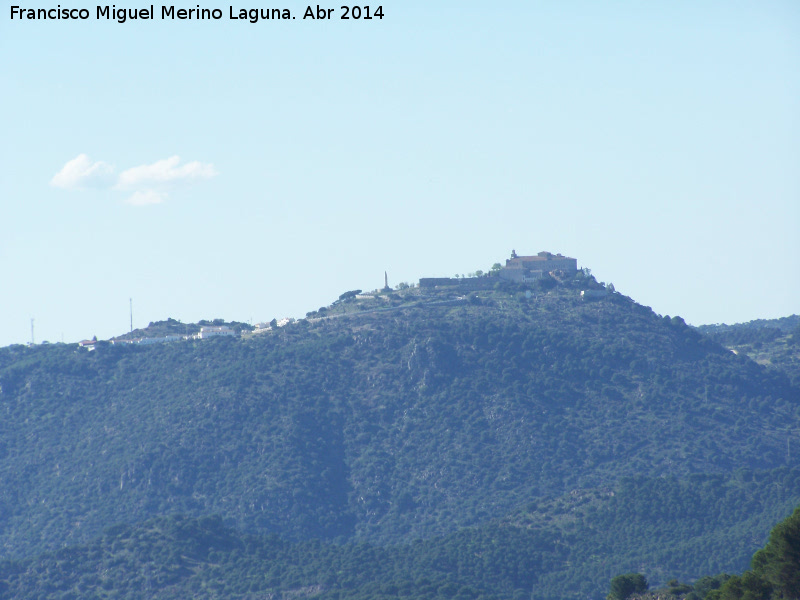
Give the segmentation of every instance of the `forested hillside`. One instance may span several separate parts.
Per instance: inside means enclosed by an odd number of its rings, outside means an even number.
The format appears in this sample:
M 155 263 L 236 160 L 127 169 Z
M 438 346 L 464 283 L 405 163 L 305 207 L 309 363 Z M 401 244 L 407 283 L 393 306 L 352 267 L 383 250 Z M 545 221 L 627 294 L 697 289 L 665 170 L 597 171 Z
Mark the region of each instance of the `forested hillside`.
M 683 583 L 675 579 L 670 580 L 665 586 L 651 590 L 645 576 L 635 572 L 617 575 L 611 581 L 607 600 L 791 600 L 800 598 L 800 507 L 797 507 L 790 516 L 778 523 L 771 531 L 768 542 L 753 555 L 750 569 L 740 575 L 722 573 L 700 577 L 691 583 Z
M 196 340 L 149 346 L 100 344 L 94 352 L 63 345 L 0 348 L 0 547 L 5 558 L 17 560 L 47 551 L 76 544 L 76 558 L 96 565 L 115 543 L 92 540 L 112 524 L 151 522 L 137 530 L 153 536 L 162 516 L 181 514 L 186 523 L 217 513 L 214 531 L 224 526 L 288 548 L 320 547 L 338 558 L 366 544 L 393 559 L 365 585 L 382 585 L 394 577 L 454 581 L 469 593 L 511 597 L 518 591 L 535 589 L 546 597 L 600 596 L 610 577 L 631 565 L 647 564 L 655 575 L 686 577 L 743 568 L 772 525 L 799 503 L 800 393 L 787 374 L 735 354 L 676 318 L 662 317 L 618 294 L 587 303 L 577 293 L 587 281 L 543 284 L 531 294 L 504 286 L 460 296 L 416 289 L 361 303 L 353 297 L 320 313 L 333 316 L 238 339 Z M 499 531 L 513 536 L 527 565 L 492 582 L 453 574 L 446 559 L 408 566 L 408 542 L 419 539 L 435 555 L 474 538 L 457 556 L 492 556 L 480 545 L 498 539 Z M 310 568 L 289 583 L 259 578 L 252 589 L 363 589 Z M 197 585 L 209 572 L 191 566 L 175 566 L 183 585 Z M 109 560 L 127 561 L 155 589 L 136 552 Z M 244 559 L 241 552 L 213 565 L 239 573 Z
M 464 599 L 571 598 L 600 598 L 614 574 L 631 570 L 644 570 L 652 582 L 666 581 L 658 578 L 678 573 L 692 580 L 723 570 L 744 571 L 748 558 L 732 563 L 729 556 L 737 554 L 754 525 L 766 529 L 792 509 L 787 505 L 779 512 L 752 516 L 769 505 L 771 491 L 762 485 L 769 479 L 791 482 L 779 497 L 797 496 L 800 472 L 783 470 L 778 475 L 752 474 L 735 483 L 716 478 L 695 478 L 691 484 L 671 480 L 627 481 L 613 494 L 573 494 L 538 508 L 535 519 L 483 525 L 408 544 L 384 546 L 363 543 L 289 542 L 275 535 L 248 535 L 225 528 L 219 516 L 191 519 L 180 516 L 160 517 L 138 525 L 114 527 L 89 544 L 73 546 L 26 560 L 0 562 L 0 598 L 217 598 L 236 599 L 309 597 L 344 600 L 391 599 Z M 693 588 L 685 585 L 681 597 Z
M 787 373 L 795 386 L 800 386 L 800 315 L 768 320 L 762 319 L 740 324 L 730 325 L 721 324 L 700 326 L 698 330 L 729 349 L 746 355 L 758 363 Z

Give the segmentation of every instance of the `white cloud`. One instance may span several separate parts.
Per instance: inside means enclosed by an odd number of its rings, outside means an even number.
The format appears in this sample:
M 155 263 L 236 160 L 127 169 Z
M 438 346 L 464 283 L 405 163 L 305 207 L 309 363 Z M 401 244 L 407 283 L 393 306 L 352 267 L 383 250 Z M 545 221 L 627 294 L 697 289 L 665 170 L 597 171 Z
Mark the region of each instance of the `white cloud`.
M 85 154 L 81 154 L 75 158 L 67 162 L 61 170 L 54 176 L 50 182 L 52 186 L 67 189 L 81 189 L 87 187 L 108 187 L 113 181 L 114 168 L 103 161 L 94 162 Z
M 204 164 L 196 161 L 180 165 L 180 156 L 175 156 L 147 165 L 143 165 L 124 170 L 119 176 L 117 187 L 122 188 L 131 188 L 146 185 L 185 182 L 201 179 L 208 179 L 218 174 L 216 170 L 212 164 Z
M 154 190 L 149 189 L 137 191 L 131 196 L 125 200 L 125 203 L 134 206 L 143 206 L 162 203 L 167 197 L 167 193 Z
M 51 181 L 51 185 L 66 189 L 82 189 L 88 187 L 106 189 L 125 190 L 133 194 L 123 201 L 131 206 L 143 206 L 162 203 L 168 198 L 168 190 L 197 180 L 208 179 L 218 174 L 213 165 L 194 162 L 180 164 L 180 157 L 175 156 L 147 165 L 143 165 L 124 170 L 115 179 L 113 167 L 103 162 L 94 162 L 84 153 L 64 165 L 60 172 L 55 175 Z

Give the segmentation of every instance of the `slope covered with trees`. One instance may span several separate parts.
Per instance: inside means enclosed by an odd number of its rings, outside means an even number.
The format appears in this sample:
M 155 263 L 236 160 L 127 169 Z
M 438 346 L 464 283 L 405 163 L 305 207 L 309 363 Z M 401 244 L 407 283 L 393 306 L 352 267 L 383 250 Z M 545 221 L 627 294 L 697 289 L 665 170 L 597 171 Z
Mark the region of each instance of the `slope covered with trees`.
M 744 354 L 760 364 L 787 373 L 795 386 L 800 386 L 800 315 L 768 320 L 762 319 L 736 325 L 704 325 L 696 329 L 722 345 L 738 353 Z
M 644 548 L 685 546 L 687 562 L 669 571 L 677 575 L 701 574 L 703 549 L 726 543 L 737 550 L 730 560 L 741 565 L 800 494 L 787 474 L 800 464 L 800 440 L 791 426 L 800 417 L 800 393 L 786 374 L 731 352 L 676 318 L 662 317 L 616 293 L 596 302 L 583 302 L 577 292 L 586 282 L 547 283 L 528 297 L 523 290 L 501 287 L 456 297 L 445 291 L 408 290 L 393 295 L 377 310 L 348 297 L 349 311 L 240 339 L 216 339 L 140 347 L 102 344 L 94 353 L 62 345 L 0 349 L 0 550 L 5 557 L 18 558 L 92 540 L 111 524 L 143 522 L 166 514 L 220 515 L 226 525 L 254 535 L 275 534 L 287 543 L 314 540 L 399 546 L 415 539 L 440 540 L 488 526 L 564 537 L 562 551 L 594 569 L 580 580 L 597 592 L 621 564 L 644 556 L 602 537 L 610 527 L 632 538 L 645 534 Z M 734 494 L 749 488 L 737 518 L 714 533 L 718 511 L 707 492 L 691 496 L 693 525 L 676 525 L 687 509 L 666 490 L 652 492 L 660 507 L 637 498 L 637 490 L 659 490 L 660 481 L 686 493 L 705 487 Z M 564 498 L 600 498 L 566 516 L 558 512 Z M 557 589 L 542 570 L 535 580 L 542 590 Z M 696 539 L 681 542 L 697 524 L 710 524 Z M 547 568 L 554 578 L 572 571 L 558 567 L 560 557 Z M 592 539 L 608 548 L 597 553 L 580 541 Z M 756 488 L 781 490 L 768 497 L 757 496 Z
M 615 494 L 573 495 L 556 502 L 534 522 L 495 522 L 408 544 L 380 546 L 364 543 L 335 544 L 316 540 L 289 542 L 275 535 L 247 535 L 226 528 L 218 516 L 195 519 L 180 516 L 160 517 L 135 526 L 116 526 L 88 544 L 73 546 L 28 559 L 0 562 L 0 598 L 223 598 L 230 599 L 311 597 L 329 599 L 408 598 L 498 599 L 536 598 L 600 598 L 611 574 L 626 569 L 645 569 L 649 581 L 658 582 L 660 573 L 701 574 L 705 571 L 685 571 L 686 563 L 742 572 L 747 561 L 731 561 L 729 555 L 737 553 L 735 541 L 752 526 L 740 517 L 747 503 L 766 499 L 757 476 L 751 481 L 719 486 L 719 477 L 696 482 L 703 500 L 680 498 L 688 486 L 654 481 L 636 481 L 636 501 L 630 499 L 632 481 L 620 487 Z M 726 579 L 698 577 L 696 585 L 671 585 L 676 600 L 702 588 L 704 594 L 687 600 L 704 600 L 708 578 L 719 584 Z M 721 512 L 696 528 L 708 504 L 714 503 Z M 797 483 L 797 472 L 782 474 Z M 584 501 L 606 497 L 607 502 Z M 629 510 L 633 505 L 645 515 Z
M 640 573 L 629 573 L 616 576 L 612 579 L 607 600 L 792 600 L 800 598 L 800 507 L 796 507 L 791 515 L 776 525 L 772 530 L 766 545 L 755 553 L 751 562 L 751 568 L 740 575 L 721 574 L 701 577 L 691 584 L 681 583 L 676 579 L 670 580 L 667 585 L 659 589 L 650 590 L 646 577 Z

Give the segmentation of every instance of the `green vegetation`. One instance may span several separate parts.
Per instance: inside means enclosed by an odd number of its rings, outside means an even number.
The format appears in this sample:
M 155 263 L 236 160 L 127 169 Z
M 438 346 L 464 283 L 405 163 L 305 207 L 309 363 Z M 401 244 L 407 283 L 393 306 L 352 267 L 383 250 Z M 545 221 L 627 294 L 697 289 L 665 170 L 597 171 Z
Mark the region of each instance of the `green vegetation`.
M 785 372 L 735 354 L 675 317 L 662 317 L 616 293 L 598 301 L 582 302 L 578 291 L 599 285 L 581 272 L 573 281 L 544 280 L 527 290 L 499 281 L 490 289 L 477 291 L 406 289 L 373 298 L 347 296 L 311 319 L 257 335 L 146 346 L 100 344 L 95 352 L 62 345 L 0 348 L 0 554 L 9 597 L 242 597 L 270 592 L 345 598 L 483 597 L 600 598 L 614 574 L 639 571 L 657 586 L 674 576 L 689 581 L 709 573 L 742 571 L 773 525 L 800 502 L 800 432 L 791 427 L 800 418 L 800 391 Z
M 724 346 L 739 353 L 744 354 L 760 364 L 785 372 L 790 378 L 795 386 L 800 386 L 800 316 L 795 315 L 772 320 L 758 320 L 736 325 L 710 325 L 698 327 L 698 330 Z
M 346 299 L 354 298 L 363 291 L 359 289 L 355 290 L 353 290 L 342 293 L 339 297 L 339 301 L 348 300 Z
M 624 600 L 631 598 L 642 600 L 794 600 L 800 597 L 800 506 L 791 515 L 773 528 L 767 544 L 753 556 L 751 569 L 740 576 L 723 574 L 712 577 L 706 576 L 699 579 L 693 584 L 682 584 L 673 579 L 664 588 L 648 593 L 646 583 L 641 574 L 618 575 L 611 580 L 609 600 Z
M 245 535 L 225 527 L 219 516 L 194 519 L 176 515 L 154 519 L 137 526 L 115 526 L 90 543 L 68 547 L 30 559 L 0 562 L 0 598 L 251 598 L 267 596 L 286 598 L 306 595 L 324 599 L 414 599 L 437 598 L 503 600 L 534 597 L 552 599 L 598 597 L 603 584 L 594 582 L 591 575 L 601 564 L 605 571 L 617 569 L 621 562 L 603 548 L 618 534 L 613 528 L 589 532 L 594 538 L 580 541 L 557 527 L 533 527 L 493 523 L 430 539 L 383 547 L 364 543 L 333 544 L 313 540 L 290 543 L 274 535 Z M 795 581 L 797 574 L 796 511 L 789 528 L 776 528 L 767 549 L 769 568 L 781 582 Z M 673 581 L 657 593 L 662 597 L 702 600 L 730 577 L 699 577 L 692 586 Z M 631 573 L 613 578 L 609 599 L 616 600 L 641 597 L 647 586 L 644 574 Z M 641 538 L 658 528 L 657 520 L 632 519 L 640 522 L 621 535 L 624 545 Z M 725 547 L 709 545 L 702 551 L 716 561 L 724 561 Z M 645 562 L 669 557 L 662 537 L 661 555 L 639 555 Z M 659 501 L 655 498 L 643 508 L 655 513 Z M 794 541 L 789 553 L 775 539 Z M 615 513 L 617 508 L 599 506 L 597 512 Z M 709 600 L 729 600 L 732 596 L 709 596 Z M 725 519 L 708 525 L 723 529 Z M 750 581 L 750 574 L 730 581 Z M 672 548 L 672 554 L 685 550 L 680 546 Z M 630 507 L 630 500 L 622 500 L 621 507 Z M 724 513 L 730 505 L 720 504 Z
M 610 590 L 606 600 L 626 600 L 635 594 L 641 594 L 647 591 L 649 586 L 645 577 L 639 573 L 630 573 L 619 575 L 611 579 Z
M 800 497 L 800 469 L 781 468 L 770 472 L 740 472 L 731 476 L 707 476 L 695 475 L 685 478 L 624 478 L 612 491 L 575 491 L 555 501 L 537 502 L 527 510 L 506 520 L 510 524 L 527 528 L 544 528 L 558 533 L 558 537 L 568 549 L 568 563 L 540 577 L 536 589 L 549 597 L 584 597 L 595 594 L 606 586 L 611 576 L 630 571 L 642 572 L 653 584 L 660 585 L 674 577 L 693 581 L 709 573 L 740 572 L 745 569 L 754 550 L 765 541 L 768 530 L 793 509 Z
M 766 600 L 784 600 L 800 598 L 800 507 L 794 511 L 791 517 L 780 523 L 772 530 L 768 544 L 754 555 L 752 562 L 752 569 L 741 576 L 736 576 L 729 578 L 720 589 L 712 592 L 708 595 L 709 600 L 740 600 L 746 598 Z
M 183 323 L 174 319 L 170 318 L 164 321 L 150 322 L 147 327 L 134 330 L 125 334 L 118 336 L 113 339 L 120 340 L 131 340 L 148 337 L 153 338 L 163 337 L 171 335 L 187 336 L 191 336 L 199 332 L 202 326 L 213 326 L 226 325 L 236 332 L 250 331 L 254 328 L 247 323 L 235 322 L 227 322 L 222 319 L 202 320 L 197 323 Z

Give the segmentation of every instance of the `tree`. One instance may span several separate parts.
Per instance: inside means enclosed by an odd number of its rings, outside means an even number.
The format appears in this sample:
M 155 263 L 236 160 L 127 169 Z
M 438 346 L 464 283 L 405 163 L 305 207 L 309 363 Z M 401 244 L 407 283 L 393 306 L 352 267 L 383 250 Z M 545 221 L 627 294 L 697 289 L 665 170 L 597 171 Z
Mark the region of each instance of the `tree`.
M 786 343 L 793 345 L 800 345 L 800 325 L 794 329 L 788 339 Z
M 781 598 L 800 598 L 800 507 L 797 507 L 791 516 L 773 528 L 768 544 L 754 555 L 752 562 L 753 570 L 771 585 Z
M 627 574 L 619 575 L 611 579 L 610 590 L 606 600 L 627 600 L 630 596 L 646 592 L 649 586 L 645 577 L 639 573 L 629 573 Z
M 706 600 L 784 600 L 800 598 L 800 507 L 797 507 L 791 516 L 773 528 L 768 544 L 752 557 L 752 570 L 745 572 L 741 577 L 737 576 L 731 577 L 720 589 L 709 592 Z
M 706 576 L 702 577 L 695 582 L 693 587 L 696 598 L 688 600 L 700 600 L 706 598 L 711 591 L 719 589 L 732 576 L 725 574 L 721 574 L 714 576 Z
M 751 571 L 747 571 L 741 576 L 734 576 L 727 580 L 725 584 L 719 589 L 710 591 L 706 597 L 706 600 L 769 600 L 771 596 L 771 589 L 768 583 L 758 575 Z
M 339 296 L 339 300 L 342 301 L 346 300 L 350 298 L 354 298 L 354 297 L 362 292 L 362 290 L 358 289 L 356 290 L 352 290 L 345 292 Z

